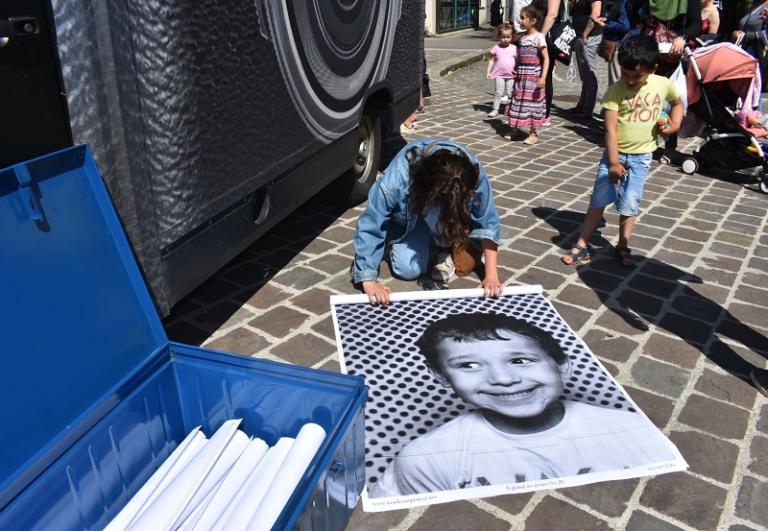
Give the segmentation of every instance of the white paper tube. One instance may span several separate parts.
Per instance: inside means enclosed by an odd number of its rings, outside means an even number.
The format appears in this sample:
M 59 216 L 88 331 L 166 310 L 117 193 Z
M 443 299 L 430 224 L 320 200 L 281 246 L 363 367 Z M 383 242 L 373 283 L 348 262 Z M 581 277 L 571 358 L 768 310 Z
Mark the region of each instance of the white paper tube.
M 246 449 L 217 487 L 210 497 L 207 504 L 201 504 L 199 514 L 191 516 L 187 521 L 185 526 L 187 530 L 202 531 L 210 530 L 222 516 L 233 500 L 265 455 L 269 448 L 265 441 L 254 438 Z
M 250 521 L 247 531 L 269 531 L 281 513 L 285 505 L 294 491 L 321 445 L 326 435 L 322 427 L 313 423 L 308 423 L 303 426 L 297 435 L 295 442 L 282 464 Z
M 130 527 L 131 531 L 169 531 L 178 527 L 215 486 L 239 457 L 248 445 L 249 439 L 245 434 L 237 429 L 241 419 L 225 421 L 207 443 L 139 518 Z
M 213 530 L 218 531 L 241 531 L 246 529 L 250 520 L 265 494 L 277 472 L 294 443 L 294 438 L 281 438 L 267 452 L 232 502 L 228 510 L 217 523 Z
M 200 427 L 195 427 L 184 439 L 128 502 L 106 527 L 104 531 L 122 531 L 126 529 L 134 518 L 139 515 L 180 471 L 206 442 L 206 436 L 200 431 Z

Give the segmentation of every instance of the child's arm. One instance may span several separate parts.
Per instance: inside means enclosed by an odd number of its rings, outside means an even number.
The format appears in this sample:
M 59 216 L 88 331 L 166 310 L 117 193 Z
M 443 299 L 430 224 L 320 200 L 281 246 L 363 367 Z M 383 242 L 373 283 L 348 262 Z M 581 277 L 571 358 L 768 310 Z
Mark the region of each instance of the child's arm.
M 487 239 L 482 239 L 482 243 L 485 261 L 485 276 L 480 286 L 484 291 L 484 296 L 496 296 L 501 295 L 502 287 L 498 277 L 497 267 L 498 257 L 498 246 L 494 241 Z
M 617 132 L 618 112 L 613 110 L 605 109 L 604 114 L 605 138 L 605 148 L 609 163 L 609 178 L 614 182 L 620 182 L 624 177 L 625 173 L 625 169 L 620 162 L 619 156 Z
M 541 88 L 545 87 L 547 74 L 549 66 L 549 56 L 546 45 L 540 48 L 540 52 L 542 55 L 542 69 L 541 76 L 537 83 L 537 87 Z
M 491 73 L 496 60 L 495 56 L 491 55 L 489 59 L 487 68 L 486 73 L 486 79 L 491 79 Z
M 683 117 L 683 107 L 682 102 L 678 97 L 677 99 L 670 101 L 671 108 L 669 120 L 669 126 L 658 132 L 663 136 L 667 136 L 675 134 L 679 131 Z

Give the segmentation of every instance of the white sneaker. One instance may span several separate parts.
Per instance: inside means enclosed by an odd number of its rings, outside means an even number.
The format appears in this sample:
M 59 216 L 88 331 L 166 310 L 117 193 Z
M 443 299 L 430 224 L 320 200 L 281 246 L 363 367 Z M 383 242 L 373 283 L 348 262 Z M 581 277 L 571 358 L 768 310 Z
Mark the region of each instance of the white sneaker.
M 487 117 L 492 118 L 496 117 L 499 114 L 497 110 L 491 110 L 487 115 Z
M 441 252 L 437 258 L 437 262 L 431 272 L 431 278 L 436 282 L 446 284 L 455 276 L 455 266 L 450 252 Z
M 500 103 L 502 104 L 506 104 L 510 101 L 508 96 L 505 95 L 501 97 Z

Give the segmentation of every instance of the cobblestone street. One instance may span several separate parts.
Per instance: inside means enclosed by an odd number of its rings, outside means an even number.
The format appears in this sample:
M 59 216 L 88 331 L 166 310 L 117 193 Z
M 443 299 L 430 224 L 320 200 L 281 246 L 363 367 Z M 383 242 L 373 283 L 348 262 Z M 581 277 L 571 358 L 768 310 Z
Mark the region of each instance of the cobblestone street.
M 754 184 L 702 175 L 689 176 L 654 161 L 632 245 L 640 259 L 634 270 L 621 269 L 612 256 L 617 234 L 617 214 L 606 209 L 606 224 L 593 240 L 598 255 L 587 265 L 568 269 L 558 258 L 574 239 L 587 204 L 602 147 L 601 122 L 571 122 L 557 112 L 535 146 L 503 140 L 504 122 L 485 118 L 492 96 L 480 63 L 441 79 L 439 73 L 476 56 L 478 51 L 427 49 L 433 92 L 430 105 L 419 115 L 417 136 L 436 135 L 462 142 L 479 155 L 491 177 L 503 226 L 499 273 L 505 285 L 542 284 L 548 298 L 648 416 L 676 444 L 691 467 L 686 472 L 558 490 L 450 503 L 405 511 L 365 514 L 358 508 L 349 525 L 349 530 L 565 530 L 590 529 L 666 530 L 768 529 L 768 400 L 737 376 L 739 356 L 760 367 L 768 366 L 768 195 L 761 195 Z M 348 275 L 356 219 L 363 207 L 341 210 L 321 193 L 179 304 L 165 323 L 170 339 L 338 372 L 339 368 L 328 296 L 355 292 Z M 559 110 L 575 105 L 578 83 L 564 83 L 565 70 L 557 67 L 556 104 Z M 416 283 L 394 280 L 383 265 L 384 281 L 395 290 L 418 290 Z M 385 145 L 385 161 L 404 143 L 397 137 Z M 453 280 L 451 288 L 476 287 L 478 279 Z M 490 48 L 490 40 L 479 39 L 479 49 Z

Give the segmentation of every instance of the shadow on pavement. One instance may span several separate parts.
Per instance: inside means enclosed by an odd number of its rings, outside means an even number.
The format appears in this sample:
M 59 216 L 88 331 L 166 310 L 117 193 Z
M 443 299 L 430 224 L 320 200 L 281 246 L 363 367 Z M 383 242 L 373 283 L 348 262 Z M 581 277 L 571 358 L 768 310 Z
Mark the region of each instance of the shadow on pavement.
M 587 141 L 593 144 L 600 146 L 604 144 L 604 136 L 602 123 L 595 120 L 575 120 L 571 117 L 567 117 L 570 123 L 563 125 L 564 128 L 573 132 Z
M 704 284 L 700 278 L 654 258 L 638 257 L 636 267 L 629 269 L 622 268 L 613 258 L 611 245 L 599 234 L 590 242 L 605 249 L 597 250 L 590 263 L 576 266 L 576 271 L 583 284 L 593 290 L 601 302 L 632 329 L 647 332 L 649 323 L 679 337 L 728 372 L 752 385 L 749 375 L 753 365 L 740 356 L 733 348 L 721 340 L 721 335 L 738 342 L 761 357 L 768 358 L 768 338 L 743 323 L 725 308 L 694 290 L 687 284 Z M 560 233 L 551 240 L 563 248 L 575 239 L 574 220 L 584 217 L 577 213 L 540 207 L 532 209 L 533 214 L 548 223 Z M 603 251 L 611 248 L 609 257 Z

